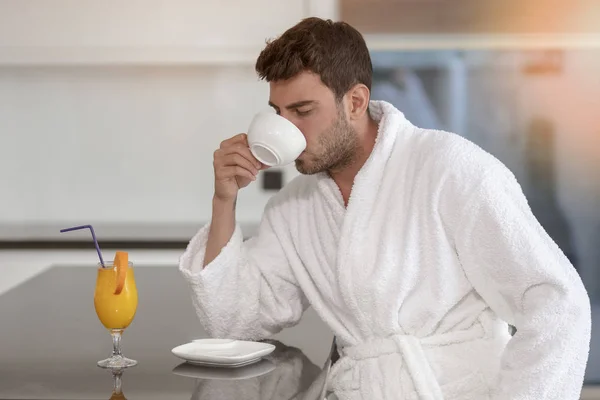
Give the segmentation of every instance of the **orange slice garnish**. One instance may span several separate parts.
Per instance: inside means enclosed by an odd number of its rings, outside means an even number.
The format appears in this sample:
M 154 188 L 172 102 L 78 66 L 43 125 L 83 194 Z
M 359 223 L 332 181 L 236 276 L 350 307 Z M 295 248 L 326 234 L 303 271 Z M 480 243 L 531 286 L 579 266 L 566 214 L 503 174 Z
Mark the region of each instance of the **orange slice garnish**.
M 117 251 L 115 255 L 114 262 L 117 272 L 116 286 L 114 294 L 118 295 L 121 293 L 124 287 L 126 277 L 128 268 L 128 253 L 121 251 Z

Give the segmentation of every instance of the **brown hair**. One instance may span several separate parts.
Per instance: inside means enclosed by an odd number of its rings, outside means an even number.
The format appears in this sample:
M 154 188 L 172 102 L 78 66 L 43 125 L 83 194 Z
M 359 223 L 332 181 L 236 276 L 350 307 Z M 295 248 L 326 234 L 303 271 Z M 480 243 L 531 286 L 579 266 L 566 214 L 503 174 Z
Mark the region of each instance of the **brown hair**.
M 372 75 L 372 65 L 370 55 L 363 37 L 356 29 L 344 22 L 335 22 L 314 17 L 310 17 L 303 20 L 286 31 L 277 39 L 270 41 L 258 57 L 255 68 L 260 78 L 265 79 L 269 82 L 289 79 L 304 71 L 310 71 L 320 76 L 323 83 L 332 90 L 338 102 L 351 87 L 359 83 L 364 85 L 371 89 Z

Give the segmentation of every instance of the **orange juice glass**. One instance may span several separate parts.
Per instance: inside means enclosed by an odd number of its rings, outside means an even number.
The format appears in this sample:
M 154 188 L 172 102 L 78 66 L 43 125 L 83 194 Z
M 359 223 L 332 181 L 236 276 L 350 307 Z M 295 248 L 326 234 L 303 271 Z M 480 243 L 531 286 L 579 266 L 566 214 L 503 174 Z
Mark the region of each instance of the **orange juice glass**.
M 107 262 L 103 268 L 100 264 L 97 271 L 97 276 L 94 297 L 94 304 L 97 315 L 100 321 L 111 333 L 113 345 L 113 351 L 112 356 L 104 360 L 98 361 L 99 366 L 105 368 L 117 369 L 130 367 L 136 365 L 137 361 L 124 357 L 121 350 L 121 338 L 124 331 L 133 321 L 137 308 L 138 300 L 138 296 L 133 267 L 133 265 L 130 261 L 128 267 L 124 285 L 122 290 L 119 294 L 115 294 L 117 282 L 117 269 L 113 263 Z

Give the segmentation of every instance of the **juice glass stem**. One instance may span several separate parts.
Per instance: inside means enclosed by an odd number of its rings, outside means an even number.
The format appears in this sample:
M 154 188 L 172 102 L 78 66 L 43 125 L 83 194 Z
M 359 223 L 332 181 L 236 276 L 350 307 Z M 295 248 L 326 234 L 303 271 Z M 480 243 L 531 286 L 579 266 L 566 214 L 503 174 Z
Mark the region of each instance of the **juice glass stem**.
M 117 370 L 130 367 L 137 365 L 137 361 L 127 358 L 122 355 L 121 345 L 121 341 L 123 329 L 112 329 L 110 330 L 112 338 L 113 347 L 112 356 L 104 360 L 98 361 L 98 366 L 114 370 Z
M 115 357 L 122 357 L 121 342 L 122 334 L 123 330 L 121 329 L 112 329 L 111 331 L 113 346 L 113 351 L 112 356 Z

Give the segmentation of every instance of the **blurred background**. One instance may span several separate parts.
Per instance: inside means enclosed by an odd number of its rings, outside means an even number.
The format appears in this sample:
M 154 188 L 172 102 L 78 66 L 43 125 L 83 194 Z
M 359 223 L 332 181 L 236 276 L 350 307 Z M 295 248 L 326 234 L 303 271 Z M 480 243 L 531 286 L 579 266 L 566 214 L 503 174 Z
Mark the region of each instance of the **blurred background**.
M 253 114 L 267 108 L 268 85 L 256 77 L 253 63 L 268 38 L 273 38 L 308 15 L 342 19 L 361 30 L 372 52 L 375 73 L 372 98 L 391 101 L 417 126 L 452 131 L 476 143 L 503 161 L 516 175 L 538 219 L 575 265 L 592 297 L 595 323 L 600 319 L 600 3 L 596 0 L 484 0 L 223 0 L 219 2 L 180 0 L 51 0 L 0 0 L 0 268 L 7 257 L 22 259 L 19 270 L 4 268 L 0 294 L 43 270 L 41 265 L 28 267 L 27 259 L 55 259 L 91 246 L 87 234 L 59 235 L 60 227 L 92 223 L 103 246 L 181 252 L 191 236 L 210 216 L 213 184 L 212 155 L 220 141 L 246 129 Z M 239 194 L 238 217 L 247 236 L 253 233 L 268 198 L 297 174 L 292 166 L 270 172 Z M 600 384 L 600 338 L 595 330 L 586 384 Z

